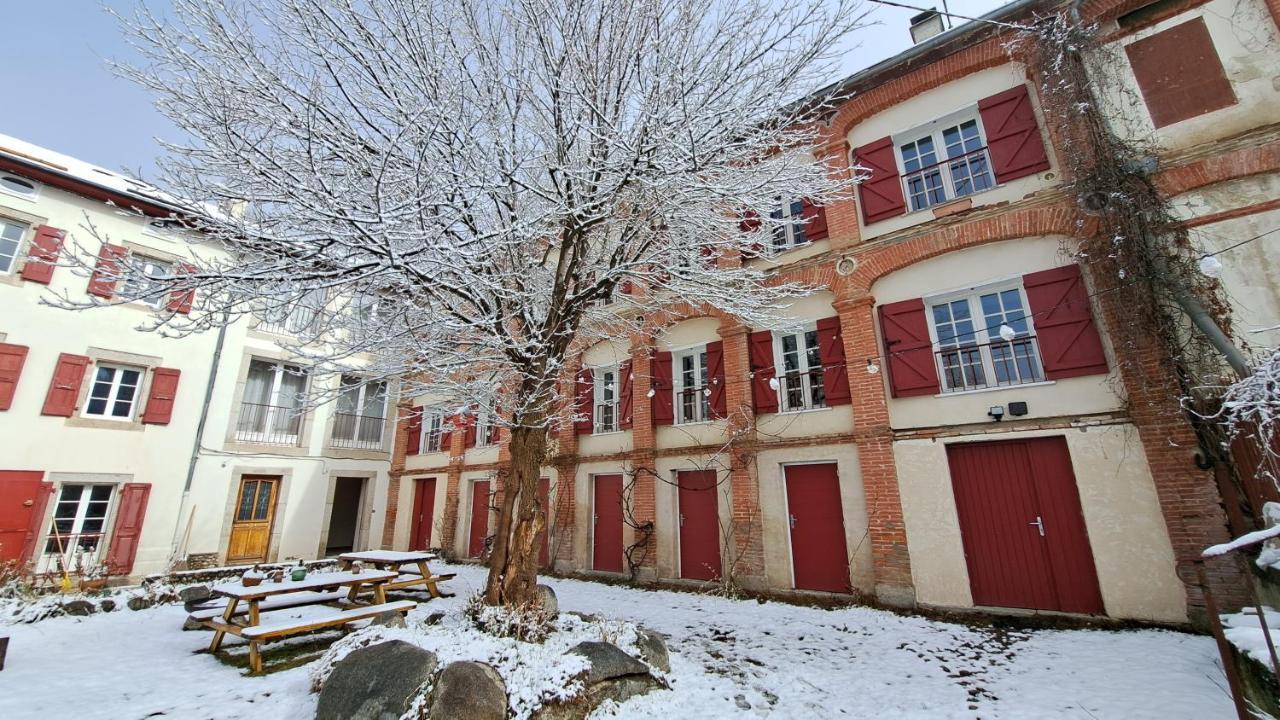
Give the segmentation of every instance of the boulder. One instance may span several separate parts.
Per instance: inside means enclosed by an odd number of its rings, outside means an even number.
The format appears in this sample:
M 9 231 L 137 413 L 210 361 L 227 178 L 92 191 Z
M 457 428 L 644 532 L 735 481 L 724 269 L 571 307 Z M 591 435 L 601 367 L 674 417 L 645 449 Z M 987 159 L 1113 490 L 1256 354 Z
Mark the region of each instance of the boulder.
M 550 586 L 543 584 L 538 584 L 535 588 L 535 594 L 539 608 L 550 615 L 554 616 L 559 613 L 558 606 L 558 600 L 554 591 Z
M 184 622 L 182 629 L 184 631 L 197 631 L 211 629 L 198 621 L 188 617 Z
M 543 706 L 535 715 L 536 720 L 581 720 L 587 717 L 606 699 L 621 703 L 631 698 L 665 686 L 663 682 L 652 675 L 646 665 L 610 643 L 594 641 L 588 641 L 577 644 L 569 653 L 580 655 L 588 660 L 590 666 L 583 678 L 584 690 L 581 696 L 565 702 Z
M 664 639 L 662 635 L 646 628 L 638 628 L 636 645 L 642 660 L 654 668 L 662 672 L 670 672 L 669 652 Z
M 150 597 L 143 595 L 140 595 L 129 598 L 127 605 L 130 610 L 139 611 L 149 608 L 155 603 Z
M 438 611 L 429 614 L 423 621 L 424 625 L 430 626 L 439 624 L 444 619 L 446 615 L 443 611 Z
M 114 599 L 106 598 L 100 601 L 99 606 L 100 610 L 104 612 L 111 612 L 115 610 L 117 605 Z
M 209 599 L 212 595 L 209 587 L 205 585 L 192 585 L 178 590 L 178 598 L 185 603 L 189 603 L 202 602 Z
M 428 717 L 432 720 L 506 720 L 508 707 L 505 683 L 493 667 L 484 663 L 469 661 L 453 662 L 445 667 L 435 681 L 428 703 Z
M 380 614 L 372 620 L 371 625 L 376 625 L 391 628 L 406 628 L 407 624 L 404 617 L 400 612 L 394 611 L 388 611 Z
M 408 710 L 424 684 L 429 682 L 437 666 L 436 655 L 426 650 L 399 639 L 355 650 L 339 661 L 324 684 L 320 694 L 316 712 L 316 720 L 397 720 Z
M 62 608 L 65 614 L 73 616 L 79 616 L 81 617 L 90 615 L 97 611 L 97 607 L 92 602 L 81 599 L 77 599 L 62 604 Z

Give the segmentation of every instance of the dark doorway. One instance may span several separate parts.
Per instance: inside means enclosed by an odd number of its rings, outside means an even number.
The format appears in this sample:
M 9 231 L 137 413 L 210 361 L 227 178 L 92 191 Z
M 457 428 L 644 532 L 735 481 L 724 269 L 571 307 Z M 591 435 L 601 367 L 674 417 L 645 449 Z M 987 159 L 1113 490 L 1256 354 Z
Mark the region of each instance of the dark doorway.
M 365 478 L 338 477 L 336 481 L 325 550 L 326 555 L 331 556 L 353 551 L 359 526 L 360 514 Z

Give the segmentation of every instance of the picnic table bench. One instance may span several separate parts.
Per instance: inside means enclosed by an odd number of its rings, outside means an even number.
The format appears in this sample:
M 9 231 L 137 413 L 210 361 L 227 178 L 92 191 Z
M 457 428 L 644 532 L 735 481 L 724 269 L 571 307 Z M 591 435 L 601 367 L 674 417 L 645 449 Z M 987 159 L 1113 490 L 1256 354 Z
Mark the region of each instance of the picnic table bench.
M 246 639 L 249 645 L 251 672 L 262 672 L 261 644 L 267 641 L 323 628 L 339 626 L 391 612 L 407 613 L 417 604 L 411 601 L 388 602 L 385 595 L 386 585 L 397 577 L 396 571 L 368 570 L 360 572 L 317 573 L 299 581 L 265 582 L 255 586 L 246 586 L 239 582 L 217 585 L 211 588 L 212 595 L 227 598 L 225 607 L 204 607 L 190 614 L 190 618 L 216 631 L 208 649 L 212 653 L 216 653 L 227 633 Z M 311 617 L 263 623 L 261 613 L 273 610 L 316 605 L 337 605 L 335 611 Z M 374 604 L 361 604 L 357 598 L 362 591 L 372 591 Z
M 425 587 L 434 598 L 448 597 L 453 595 L 440 591 L 438 583 L 452 579 L 456 573 L 436 574 L 429 569 L 428 561 L 438 559 L 434 553 L 422 551 L 369 550 L 338 555 L 339 567 L 344 570 L 351 568 L 355 562 L 371 565 L 380 570 L 394 571 L 398 573 L 396 579 L 386 584 L 386 589 L 403 589 L 421 585 Z M 403 566 L 412 566 L 415 571 L 401 572 Z

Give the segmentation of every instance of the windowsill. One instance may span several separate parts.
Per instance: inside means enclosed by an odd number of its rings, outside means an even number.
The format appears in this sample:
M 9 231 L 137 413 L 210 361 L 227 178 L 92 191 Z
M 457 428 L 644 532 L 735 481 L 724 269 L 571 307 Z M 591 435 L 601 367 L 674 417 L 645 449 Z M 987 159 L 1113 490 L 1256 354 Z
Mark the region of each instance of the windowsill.
M 936 220 L 944 217 L 971 209 L 973 205 L 973 199 L 1003 187 L 1003 184 L 996 184 L 991 187 L 981 191 L 957 197 L 950 198 L 943 202 L 934 204 L 915 210 L 910 210 L 901 216 L 908 217 L 926 214 L 931 214 Z M 958 206 L 967 201 L 970 205 L 962 208 Z M 911 204 L 908 198 L 905 203 Z M 953 210 L 950 206 L 957 206 Z
M 775 414 L 782 415 L 796 415 L 828 411 L 832 409 L 830 406 L 821 406 L 823 407 L 811 408 L 805 408 L 793 410 L 781 410 Z
M 962 391 L 933 394 L 933 398 L 942 398 L 985 393 L 1000 391 L 1056 385 L 1056 381 L 1052 380 L 1041 381 L 1014 385 L 998 386 L 988 387 Z
M 672 427 L 684 427 L 704 425 L 711 425 L 718 421 L 714 420 L 701 420 L 703 421 L 679 422 L 673 422 Z
M 92 428 L 99 429 L 133 431 L 144 431 L 145 425 L 137 418 L 127 420 L 123 419 L 110 419 L 93 416 L 74 415 L 65 419 L 65 425 L 69 427 Z
M 594 431 L 588 436 L 595 437 L 602 437 L 621 434 L 630 431 L 625 429 L 618 429 L 609 431 L 599 432 Z

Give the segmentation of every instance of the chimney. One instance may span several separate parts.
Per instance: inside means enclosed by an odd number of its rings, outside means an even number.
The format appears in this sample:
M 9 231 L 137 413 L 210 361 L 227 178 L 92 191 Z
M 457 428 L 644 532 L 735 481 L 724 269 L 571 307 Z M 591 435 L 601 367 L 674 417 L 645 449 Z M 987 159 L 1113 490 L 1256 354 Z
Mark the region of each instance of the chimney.
M 944 31 L 943 17 L 936 10 L 936 8 L 931 8 L 911 18 L 910 23 L 910 30 L 914 44 L 918 44 Z

